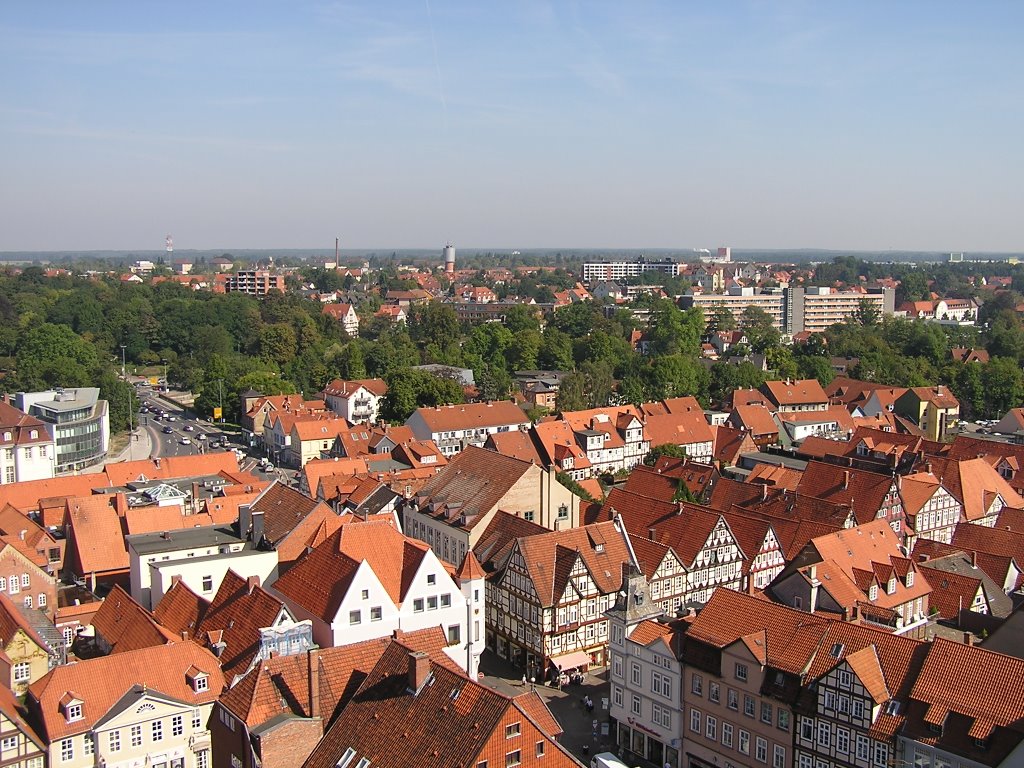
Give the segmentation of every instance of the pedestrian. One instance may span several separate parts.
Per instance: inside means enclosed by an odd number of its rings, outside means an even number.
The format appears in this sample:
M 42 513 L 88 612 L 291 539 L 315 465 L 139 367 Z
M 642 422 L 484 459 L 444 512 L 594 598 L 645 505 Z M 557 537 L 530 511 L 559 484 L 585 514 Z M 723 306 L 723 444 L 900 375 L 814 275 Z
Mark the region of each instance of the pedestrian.
M 594 709 L 594 705 L 592 699 L 587 695 L 585 703 L 588 713 L 592 713 Z
M 525 673 L 522 677 L 521 681 L 522 687 L 523 685 L 524 689 L 527 683 L 527 677 Z

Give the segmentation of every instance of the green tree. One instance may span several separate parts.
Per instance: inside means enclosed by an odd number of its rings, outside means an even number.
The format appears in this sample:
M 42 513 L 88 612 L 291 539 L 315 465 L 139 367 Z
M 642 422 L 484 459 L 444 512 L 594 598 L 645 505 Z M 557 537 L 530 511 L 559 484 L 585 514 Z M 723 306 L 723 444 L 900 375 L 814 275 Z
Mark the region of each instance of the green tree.
M 1014 359 L 997 357 L 992 359 L 987 363 L 982 377 L 986 415 L 990 418 L 1001 416 L 1012 408 L 1021 406 L 1024 401 L 1024 375 L 1018 362 Z
M 572 342 L 571 337 L 557 328 L 548 326 L 543 333 L 538 359 L 538 365 L 544 370 L 572 371 L 574 365 Z
M 642 462 L 647 466 L 655 466 L 659 458 L 666 456 L 676 458 L 685 459 L 688 455 L 685 448 L 676 444 L 667 443 L 653 446 Z

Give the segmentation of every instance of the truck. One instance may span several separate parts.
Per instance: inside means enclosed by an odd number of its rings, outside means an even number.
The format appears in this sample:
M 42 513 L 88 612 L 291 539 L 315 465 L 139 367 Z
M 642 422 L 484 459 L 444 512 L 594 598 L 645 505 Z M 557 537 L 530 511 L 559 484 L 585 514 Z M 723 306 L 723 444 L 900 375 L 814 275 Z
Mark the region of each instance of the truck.
M 603 752 L 593 756 L 590 763 L 590 768 L 629 768 L 617 755 L 611 752 Z

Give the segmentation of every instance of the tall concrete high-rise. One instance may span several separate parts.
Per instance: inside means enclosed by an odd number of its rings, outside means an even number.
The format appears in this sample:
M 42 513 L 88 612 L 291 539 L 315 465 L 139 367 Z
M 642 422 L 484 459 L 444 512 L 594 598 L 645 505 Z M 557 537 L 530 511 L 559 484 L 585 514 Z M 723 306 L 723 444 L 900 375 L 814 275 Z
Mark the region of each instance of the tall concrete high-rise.
M 446 275 L 453 275 L 455 270 L 455 248 L 449 241 L 443 249 L 443 254 L 444 270 Z

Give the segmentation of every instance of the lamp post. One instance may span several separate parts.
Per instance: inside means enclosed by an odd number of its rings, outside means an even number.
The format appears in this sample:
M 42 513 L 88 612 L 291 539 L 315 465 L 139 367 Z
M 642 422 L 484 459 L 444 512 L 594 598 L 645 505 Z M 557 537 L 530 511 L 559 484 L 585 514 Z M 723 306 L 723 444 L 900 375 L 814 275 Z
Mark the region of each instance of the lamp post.
M 121 343 L 120 347 L 122 354 L 122 378 L 127 380 L 126 373 L 126 366 L 125 355 L 126 345 Z
M 219 398 L 220 418 L 220 423 L 224 424 L 223 405 L 223 388 L 222 390 L 223 379 L 218 379 Z

